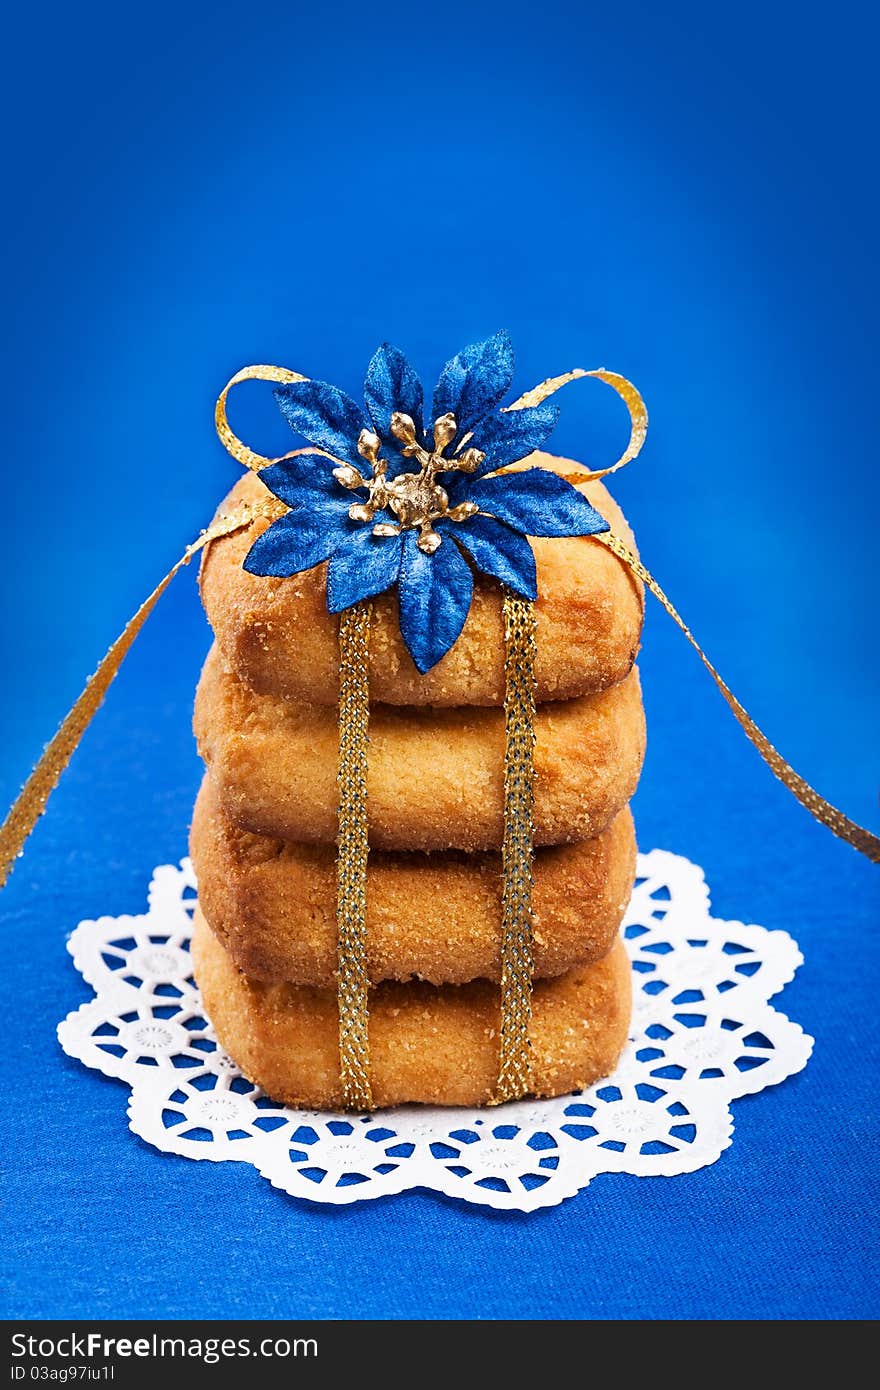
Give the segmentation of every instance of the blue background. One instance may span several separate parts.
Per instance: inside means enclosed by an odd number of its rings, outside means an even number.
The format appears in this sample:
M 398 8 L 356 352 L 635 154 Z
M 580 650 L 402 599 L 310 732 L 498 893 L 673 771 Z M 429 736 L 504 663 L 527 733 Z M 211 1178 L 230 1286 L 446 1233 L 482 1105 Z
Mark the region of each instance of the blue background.
M 428 378 L 463 343 L 507 325 L 518 347 L 521 386 L 576 364 L 614 366 L 640 384 L 653 415 L 647 451 L 616 485 L 650 564 L 740 696 L 798 769 L 856 818 L 878 830 L 876 526 L 880 493 L 873 429 L 878 341 L 875 31 L 866 6 L 647 4 L 480 4 L 278 7 L 156 3 L 141 11 L 100 4 L 8 14 L 3 104 L 7 196 L 0 289 L 9 337 L 3 380 L 0 802 L 10 802 L 45 740 L 112 638 L 237 476 L 211 432 L 216 389 L 243 362 L 281 362 L 356 390 L 372 348 L 386 336 L 409 351 Z M 813 823 L 763 769 L 681 637 L 652 605 L 642 661 L 651 747 L 636 807 L 642 846 L 668 846 L 705 865 L 718 913 L 791 930 L 807 958 L 783 1005 L 818 1041 L 806 1073 L 736 1106 L 736 1143 L 713 1168 L 674 1180 L 603 1177 L 574 1202 L 529 1217 L 493 1215 L 422 1194 L 332 1212 L 294 1203 L 243 1166 L 194 1164 L 155 1153 L 125 1130 L 125 1090 L 60 1055 L 54 1025 L 87 994 L 64 952 L 65 934 L 85 915 L 141 910 L 152 865 L 181 857 L 199 770 L 189 730 L 191 696 L 209 637 L 188 572 L 162 603 L 84 742 L 0 903 L 6 1039 L 5 1102 L 7 1312 L 32 1316 L 837 1317 L 877 1315 L 877 870 Z M 624 430 L 623 409 L 597 384 L 567 392 L 558 448 L 599 464 L 611 458 Z M 265 453 L 285 447 L 285 430 L 256 386 L 235 418 Z

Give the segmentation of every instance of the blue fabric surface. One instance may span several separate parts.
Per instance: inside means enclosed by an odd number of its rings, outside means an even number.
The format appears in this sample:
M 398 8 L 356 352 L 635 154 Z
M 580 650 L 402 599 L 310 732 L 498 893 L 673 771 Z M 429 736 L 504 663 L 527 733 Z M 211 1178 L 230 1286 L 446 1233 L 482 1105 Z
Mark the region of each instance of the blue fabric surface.
M 283 415 L 294 432 L 312 444 L 357 467 L 363 464 L 357 448 L 359 434 L 367 426 L 363 411 L 350 396 L 331 383 L 309 379 L 275 387 L 273 395 Z
M 456 528 L 454 523 L 438 522 L 438 531 L 455 539 L 468 552 L 479 570 L 493 576 L 516 593 L 533 600 L 537 595 L 536 563 L 531 546 L 526 537 L 490 516 L 474 516 L 465 528 Z
M 408 531 L 404 533 L 398 592 L 401 633 L 418 669 L 422 674 L 430 670 L 459 637 L 466 621 L 473 593 L 473 579 L 471 571 L 459 550 L 448 541 L 431 556 L 418 549 L 416 531 Z
M 474 430 L 484 418 L 500 406 L 511 387 L 515 368 L 513 348 L 508 331 L 504 328 L 486 340 L 470 344 L 445 363 L 433 394 L 431 415 L 433 421 L 450 412 L 458 422 L 458 439 Z
M 384 342 L 375 352 L 368 366 L 364 387 L 364 395 L 374 431 L 383 439 L 391 437 L 391 418 L 395 410 L 407 414 L 413 421 L 417 434 L 421 436 L 424 426 L 423 414 L 424 394 L 420 379 L 412 366 L 400 350 Z
M 480 479 L 468 492 L 468 496 L 479 503 L 481 509 L 508 525 L 537 536 L 557 536 L 590 535 L 609 530 L 608 524 L 572 485 L 557 475 L 537 468 L 529 468 L 513 476 L 504 475 Z
M 579 4 L 498 4 L 336 9 L 331 17 L 156 2 L 147 25 L 104 4 L 7 17 L 11 62 L 0 97 L 11 130 L 5 177 L 17 213 L 3 222 L 4 410 L 0 799 L 7 804 L 88 670 L 238 474 L 211 435 L 216 389 L 245 361 L 286 362 L 358 394 L 365 359 L 383 336 L 406 345 L 424 380 L 436 379 L 446 347 L 510 327 L 524 384 L 574 365 L 620 369 L 644 391 L 653 420 L 646 453 L 614 482 L 649 563 L 748 708 L 799 770 L 857 819 L 879 829 L 875 554 L 880 479 L 860 409 L 876 392 L 878 208 L 863 173 L 873 155 L 877 15 L 857 4 L 839 24 L 816 10 L 745 1 L 734 17 L 698 4 L 630 5 L 627 18 Z M 189 730 L 192 692 L 209 637 L 187 572 L 151 620 L 0 900 L 5 1030 L 3 1312 L 39 1316 L 820 1317 L 877 1316 L 878 871 L 813 823 L 760 764 L 681 636 L 651 607 L 642 665 L 651 747 L 635 806 L 641 845 L 673 848 L 706 866 L 717 913 L 791 930 L 807 957 L 782 1006 L 818 1040 L 808 1069 L 779 1088 L 735 1103 L 735 1143 L 711 1169 L 671 1180 L 604 1176 L 573 1202 L 529 1216 L 491 1214 L 424 1194 L 332 1211 L 295 1204 L 244 1166 L 199 1164 L 156 1154 L 125 1129 L 125 1089 L 63 1057 L 54 1025 L 89 994 L 65 954 L 64 936 L 83 916 L 141 910 L 152 865 L 180 858 L 200 773 Z M 617 455 L 626 412 L 601 383 L 583 383 L 567 402 L 553 447 L 600 465 Z M 281 452 L 291 437 L 261 388 L 242 388 L 237 431 Z M 388 65 L 404 31 L 414 59 Z

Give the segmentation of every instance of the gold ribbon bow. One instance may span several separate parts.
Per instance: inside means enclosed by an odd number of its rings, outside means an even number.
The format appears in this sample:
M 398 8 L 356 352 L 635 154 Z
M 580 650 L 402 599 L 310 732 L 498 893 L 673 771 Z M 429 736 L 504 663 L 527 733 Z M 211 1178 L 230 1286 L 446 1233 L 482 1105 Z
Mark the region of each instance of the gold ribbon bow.
M 529 1089 L 529 1033 L 532 981 L 532 814 L 534 793 L 535 625 L 533 604 L 506 590 L 504 601 L 506 694 L 505 699 L 505 766 L 500 1063 L 496 1102 L 524 1095 Z M 340 624 L 340 708 L 338 884 L 340 1061 L 345 1103 L 355 1109 L 371 1109 L 365 927 L 368 842 L 366 762 L 369 713 L 368 656 L 371 604 L 366 601 L 343 613 Z M 14 864 L 128 652 L 165 589 L 180 569 L 213 540 L 248 526 L 258 516 L 277 517 L 278 503 L 268 497 L 264 503 L 246 504 L 218 517 L 185 551 L 143 603 L 105 655 L 34 768 L 0 830 L 0 889 L 5 885 Z M 699 656 L 739 724 L 772 772 L 816 819 L 872 861 L 880 864 L 880 838 L 856 823 L 821 797 L 779 754 L 728 687 L 654 577 L 619 538 L 608 532 L 586 538 L 607 546 L 656 597 Z M 646 437 L 648 416 L 639 391 L 624 378 L 610 371 L 577 369 L 542 382 L 505 409 L 514 410 L 536 405 L 575 380 L 596 377 L 610 385 L 625 402 L 631 421 L 630 441 L 621 457 L 608 469 L 565 475 L 571 483 L 603 478 L 637 457 Z M 230 379 L 217 401 L 214 420 L 222 444 L 241 464 L 256 471 L 276 460 L 255 453 L 234 434 L 227 420 L 226 401 L 232 387 L 248 379 L 287 384 L 309 378 L 285 368 L 258 364 L 243 369 Z

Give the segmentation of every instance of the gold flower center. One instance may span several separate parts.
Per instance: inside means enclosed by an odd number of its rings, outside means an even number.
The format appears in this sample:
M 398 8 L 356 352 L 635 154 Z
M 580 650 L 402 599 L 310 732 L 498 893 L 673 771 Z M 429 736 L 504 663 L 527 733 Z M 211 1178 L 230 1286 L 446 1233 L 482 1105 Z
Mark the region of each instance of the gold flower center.
M 391 418 L 391 432 L 401 445 L 401 453 L 419 464 L 419 472 L 408 471 L 388 479 L 388 461 L 380 457 L 381 442 L 376 434 L 366 429 L 359 435 L 358 452 L 371 466 L 371 475 L 368 479 L 354 466 L 343 464 L 333 470 L 333 474 L 343 487 L 352 490 L 367 489 L 367 501 L 355 503 L 349 508 L 349 517 L 354 521 L 371 522 L 379 511 L 389 510 L 397 520 L 393 523 L 380 521 L 373 526 L 373 534 L 380 536 L 398 535 L 405 529 L 419 529 L 418 547 L 427 554 L 435 552 L 443 540 L 432 524 L 441 517 L 460 522 L 476 514 L 480 507 L 475 503 L 466 501 L 450 508 L 447 493 L 437 480 L 437 474 L 446 471 L 472 472 L 484 461 L 485 453 L 472 447 L 460 448 L 452 458 L 445 458 L 445 452 L 457 434 L 457 422 L 452 414 L 442 415 L 433 425 L 433 449 L 428 450 L 419 443 L 414 422 L 409 415 L 396 411 Z

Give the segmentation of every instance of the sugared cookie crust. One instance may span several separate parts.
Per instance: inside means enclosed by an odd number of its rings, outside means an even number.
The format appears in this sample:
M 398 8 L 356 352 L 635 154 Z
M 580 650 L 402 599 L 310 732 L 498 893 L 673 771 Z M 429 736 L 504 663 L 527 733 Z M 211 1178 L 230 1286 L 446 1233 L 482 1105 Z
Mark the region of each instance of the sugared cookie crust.
M 192 946 L 196 979 L 220 1043 L 247 1076 L 277 1101 L 312 1108 L 329 1108 L 341 1104 L 336 994 L 287 984 L 260 984 L 241 974 L 197 910 Z M 448 1105 L 479 1105 L 491 1100 L 498 1072 L 499 988 L 477 981 L 461 986 L 385 983 L 370 994 L 370 1038 L 372 1093 L 378 1107 L 413 1102 Z M 559 1095 L 587 1085 L 612 1071 L 626 1039 L 631 1009 L 630 964 L 619 940 L 602 960 L 535 985 L 532 1027 L 532 1092 L 541 1096 Z
M 225 669 L 216 646 L 208 655 L 197 692 L 194 725 L 200 753 L 210 770 L 223 811 L 240 827 L 278 839 L 330 844 L 336 837 L 338 736 L 336 710 L 253 693 Z M 368 789 L 371 844 L 380 849 L 498 849 L 503 839 L 504 712 L 498 708 L 417 709 L 378 705 L 371 709 Z M 535 844 L 556 844 L 591 838 L 601 833 L 630 799 L 636 787 L 645 752 L 645 725 L 637 669 L 620 684 L 600 693 L 537 707 Z
M 203 603 L 226 664 L 257 691 L 331 706 L 338 700 L 338 619 L 326 610 L 326 564 L 291 578 L 271 579 L 248 574 L 241 565 L 254 541 L 270 524 L 263 517 L 241 531 L 213 542 L 203 557 L 200 580 Z M 595 540 L 582 538 L 532 539 L 538 573 L 536 697 L 541 701 L 566 699 L 606 687 L 625 678 L 639 647 L 643 613 L 643 588 L 620 561 Z M 386 593 L 375 600 L 370 649 L 370 699 L 400 705 L 499 705 L 504 699 L 502 591 L 494 580 L 477 577 L 471 609 L 462 633 L 448 654 L 426 676 L 419 675 L 400 637 L 396 596 Z M 617 505 L 599 481 L 578 485 L 625 543 L 634 548 L 634 539 Z M 220 507 L 221 513 L 246 500 L 271 496 L 256 474 L 245 475 Z M 550 462 L 547 455 L 535 454 L 528 463 Z
M 335 848 L 283 842 L 238 829 L 222 811 L 209 777 L 205 778 L 195 808 L 190 844 L 203 912 L 239 969 L 255 979 L 335 988 L 337 934 Z M 369 860 L 367 907 L 367 967 L 371 981 L 421 979 L 437 984 L 500 979 L 501 855 L 436 851 L 432 854 L 376 852 Z M 625 808 L 602 835 L 592 840 L 537 851 L 534 866 L 534 972 L 537 977 L 555 976 L 574 966 L 599 959 L 610 949 L 630 897 L 635 873 L 635 840 L 631 814 Z

